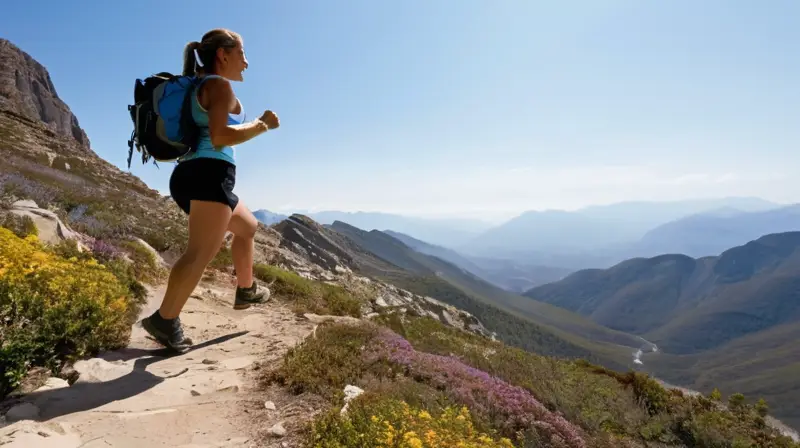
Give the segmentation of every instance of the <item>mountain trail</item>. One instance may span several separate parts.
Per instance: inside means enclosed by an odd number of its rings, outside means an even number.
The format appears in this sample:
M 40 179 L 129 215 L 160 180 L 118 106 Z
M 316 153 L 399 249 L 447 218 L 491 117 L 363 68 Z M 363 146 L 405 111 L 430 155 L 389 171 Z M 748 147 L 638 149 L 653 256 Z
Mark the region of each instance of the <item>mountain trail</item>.
M 296 428 L 319 407 L 304 397 L 291 397 L 280 388 L 265 388 L 258 385 L 258 376 L 263 366 L 278 362 L 288 348 L 302 341 L 315 328 L 312 322 L 295 316 L 287 307 L 274 299 L 244 311 L 232 310 L 233 288 L 230 284 L 212 283 L 203 281 L 188 301 L 180 317 L 186 333 L 196 344 L 188 353 L 173 355 L 149 338 L 138 322 L 133 327 L 128 348 L 102 353 L 98 357 L 78 362 L 73 367 L 81 375 L 72 385 L 58 378 L 49 378 L 44 386 L 16 400 L 7 416 L 9 423 L 0 423 L 0 445 L 4 448 L 88 448 L 111 447 L 119 448 L 158 447 L 185 448 L 218 447 L 292 447 Z M 148 300 L 140 315 L 140 319 L 158 309 L 166 285 L 150 289 Z

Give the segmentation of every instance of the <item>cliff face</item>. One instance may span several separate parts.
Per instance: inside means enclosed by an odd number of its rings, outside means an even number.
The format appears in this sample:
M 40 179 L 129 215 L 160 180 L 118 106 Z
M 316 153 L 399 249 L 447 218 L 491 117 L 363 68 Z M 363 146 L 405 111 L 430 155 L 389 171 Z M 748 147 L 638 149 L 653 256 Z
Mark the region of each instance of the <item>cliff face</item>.
M 7 40 L 0 38 L 0 109 L 6 109 L 37 121 L 43 122 L 55 132 L 62 136 L 74 138 L 80 146 L 88 150 L 90 146 L 88 136 L 79 125 L 78 120 L 68 107 L 58 96 L 54 85 L 46 68 L 26 53 Z

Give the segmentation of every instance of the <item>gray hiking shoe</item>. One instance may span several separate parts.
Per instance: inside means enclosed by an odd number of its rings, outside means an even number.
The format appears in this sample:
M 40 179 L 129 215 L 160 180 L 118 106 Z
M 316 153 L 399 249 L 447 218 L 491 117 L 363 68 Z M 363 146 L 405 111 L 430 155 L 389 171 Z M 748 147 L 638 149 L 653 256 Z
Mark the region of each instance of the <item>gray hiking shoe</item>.
M 254 280 L 252 285 L 248 288 L 237 287 L 235 295 L 234 309 L 239 310 L 247 309 L 254 304 L 263 303 L 267 302 L 270 298 L 270 290 L 266 287 L 262 287 Z
M 172 350 L 179 353 L 185 353 L 193 344 L 192 340 L 184 335 L 182 326 L 179 317 L 171 320 L 164 320 L 157 309 L 152 315 L 145 318 L 141 321 L 143 328 L 155 339 L 163 345 Z

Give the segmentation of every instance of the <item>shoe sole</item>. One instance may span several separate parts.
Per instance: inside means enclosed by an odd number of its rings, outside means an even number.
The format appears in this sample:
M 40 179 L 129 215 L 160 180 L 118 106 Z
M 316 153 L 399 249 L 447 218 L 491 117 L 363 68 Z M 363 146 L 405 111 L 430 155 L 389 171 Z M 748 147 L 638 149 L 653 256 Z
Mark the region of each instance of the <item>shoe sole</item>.
M 233 308 L 236 310 L 242 310 L 247 309 L 254 305 L 258 304 L 262 304 L 266 303 L 270 301 L 271 297 L 260 296 L 260 298 L 250 301 L 243 301 L 245 300 L 235 301 Z
M 192 347 L 190 345 L 182 346 L 175 346 L 169 343 L 167 335 L 155 328 L 152 324 L 149 318 L 142 319 L 142 325 L 146 332 L 152 336 L 157 341 L 169 349 L 174 351 L 178 353 L 184 353 Z

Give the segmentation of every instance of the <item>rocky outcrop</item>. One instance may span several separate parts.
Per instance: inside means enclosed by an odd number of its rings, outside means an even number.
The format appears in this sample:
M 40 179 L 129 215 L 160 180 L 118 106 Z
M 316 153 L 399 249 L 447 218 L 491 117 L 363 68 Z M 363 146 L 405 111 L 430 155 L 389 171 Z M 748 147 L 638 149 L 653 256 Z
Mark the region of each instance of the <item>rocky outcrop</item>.
M 76 117 L 65 103 L 58 96 L 54 85 L 46 68 L 8 40 L 0 38 L 0 109 L 5 109 L 34 120 L 43 122 L 56 133 L 65 136 L 71 137 L 83 147 L 89 149 L 90 143 L 87 135 L 80 126 Z
M 37 229 L 39 239 L 50 244 L 56 244 L 68 239 L 80 241 L 78 234 L 74 232 L 62 222 L 54 212 L 40 208 L 33 200 L 20 200 L 11 205 L 10 213 L 14 214 L 21 217 L 27 217 L 31 218 Z

